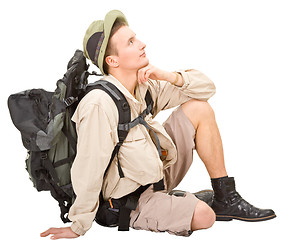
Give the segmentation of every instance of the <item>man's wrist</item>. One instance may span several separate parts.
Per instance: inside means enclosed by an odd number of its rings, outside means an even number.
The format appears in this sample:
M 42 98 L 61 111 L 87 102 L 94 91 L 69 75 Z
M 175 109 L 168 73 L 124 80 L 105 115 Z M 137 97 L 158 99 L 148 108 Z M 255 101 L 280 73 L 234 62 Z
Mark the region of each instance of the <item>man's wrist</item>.
M 87 232 L 85 230 L 80 228 L 76 222 L 73 222 L 71 226 L 70 227 L 72 231 L 78 235 L 80 235 L 80 236 L 85 234 Z
M 183 78 L 181 74 L 176 72 L 166 72 L 164 75 L 164 79 L 161 79 L 169 82 L 171 83 L 171 84 L 176 86 L 181 87 L 183 86 L 184 82 Z
M 164 71 L 163 77 L 164 78 L 159 80 L 162 80 L 167 81 L 171 83 L 172 83 L 174 82 L 176 77 L 174 73 L 172 72 Z
M 176 72 L 172 72 L 171 74 L 172 78 L 170 78 L 174 80 L 170 81 L 171 84 L 176 86 L 181 87 L 183 86 L 184 82 L 182 75 Z

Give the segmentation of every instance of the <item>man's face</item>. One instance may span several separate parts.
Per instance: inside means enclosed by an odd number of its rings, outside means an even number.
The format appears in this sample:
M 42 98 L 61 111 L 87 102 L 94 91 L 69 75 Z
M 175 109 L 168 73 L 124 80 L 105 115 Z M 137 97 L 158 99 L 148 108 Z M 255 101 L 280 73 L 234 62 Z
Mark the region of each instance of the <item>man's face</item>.
M 123 26 L 112 36 L 111 40 L 113 45 L 117 50 L 117 55 L 119 63 L 120 68 L 124 70 L 131 71 L 136 71 L 148 65 L 149 61 L 147 57 L 146 58 L 145 49 L 146 45 L 136 38 L 136 34 L 127 26 Z

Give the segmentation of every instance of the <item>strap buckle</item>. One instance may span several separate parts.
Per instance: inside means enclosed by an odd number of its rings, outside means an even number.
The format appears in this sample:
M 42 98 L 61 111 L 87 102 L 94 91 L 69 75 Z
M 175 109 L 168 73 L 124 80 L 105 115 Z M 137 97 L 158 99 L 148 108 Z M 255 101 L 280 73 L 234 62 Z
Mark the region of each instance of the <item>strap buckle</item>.
M 74 102 L 78 101 L 78 97 L 75 97 L 75 98 L 72 96 L 71 96 L 66 99 L 64 99 L 64 102 L 66 105 L 68 107 L 74 103 Z
M 47 153 L 45 152 L 41 152 L 40 157 L 42 160 L 46 160 L 48 157 Z

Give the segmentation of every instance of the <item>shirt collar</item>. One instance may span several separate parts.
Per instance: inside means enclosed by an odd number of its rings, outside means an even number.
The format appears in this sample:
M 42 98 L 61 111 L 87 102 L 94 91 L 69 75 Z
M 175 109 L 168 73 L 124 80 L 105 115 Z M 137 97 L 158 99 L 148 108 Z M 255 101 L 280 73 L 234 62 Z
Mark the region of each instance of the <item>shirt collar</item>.
M 136 86 L 135 93 L 136 97 L 135 99 L 132 95 L 115 77 L 110 74 L 106 75 L 105 74 L 101 80 L 105 80 L 110 82 L 116 86 L 125 96 L 134 102 L 138 104 L 139 103 L 145 102 L 145 95 L 148 88 L 148 83 L 146 82 L 139 85 L 138 83 Z

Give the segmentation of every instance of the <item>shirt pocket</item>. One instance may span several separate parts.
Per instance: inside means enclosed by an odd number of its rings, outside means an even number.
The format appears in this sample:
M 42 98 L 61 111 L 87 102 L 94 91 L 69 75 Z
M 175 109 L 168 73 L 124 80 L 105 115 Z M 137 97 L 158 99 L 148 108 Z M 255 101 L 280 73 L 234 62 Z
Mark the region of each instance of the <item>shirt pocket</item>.
M 146 128 L 144 126 L 136 125 L 136 126 L 130 129 L 126 138 L 124 142 L 129 143 L 137 141 L 140 141 L 146 139 L 146 137 L 141 128 L 142 127 Z

